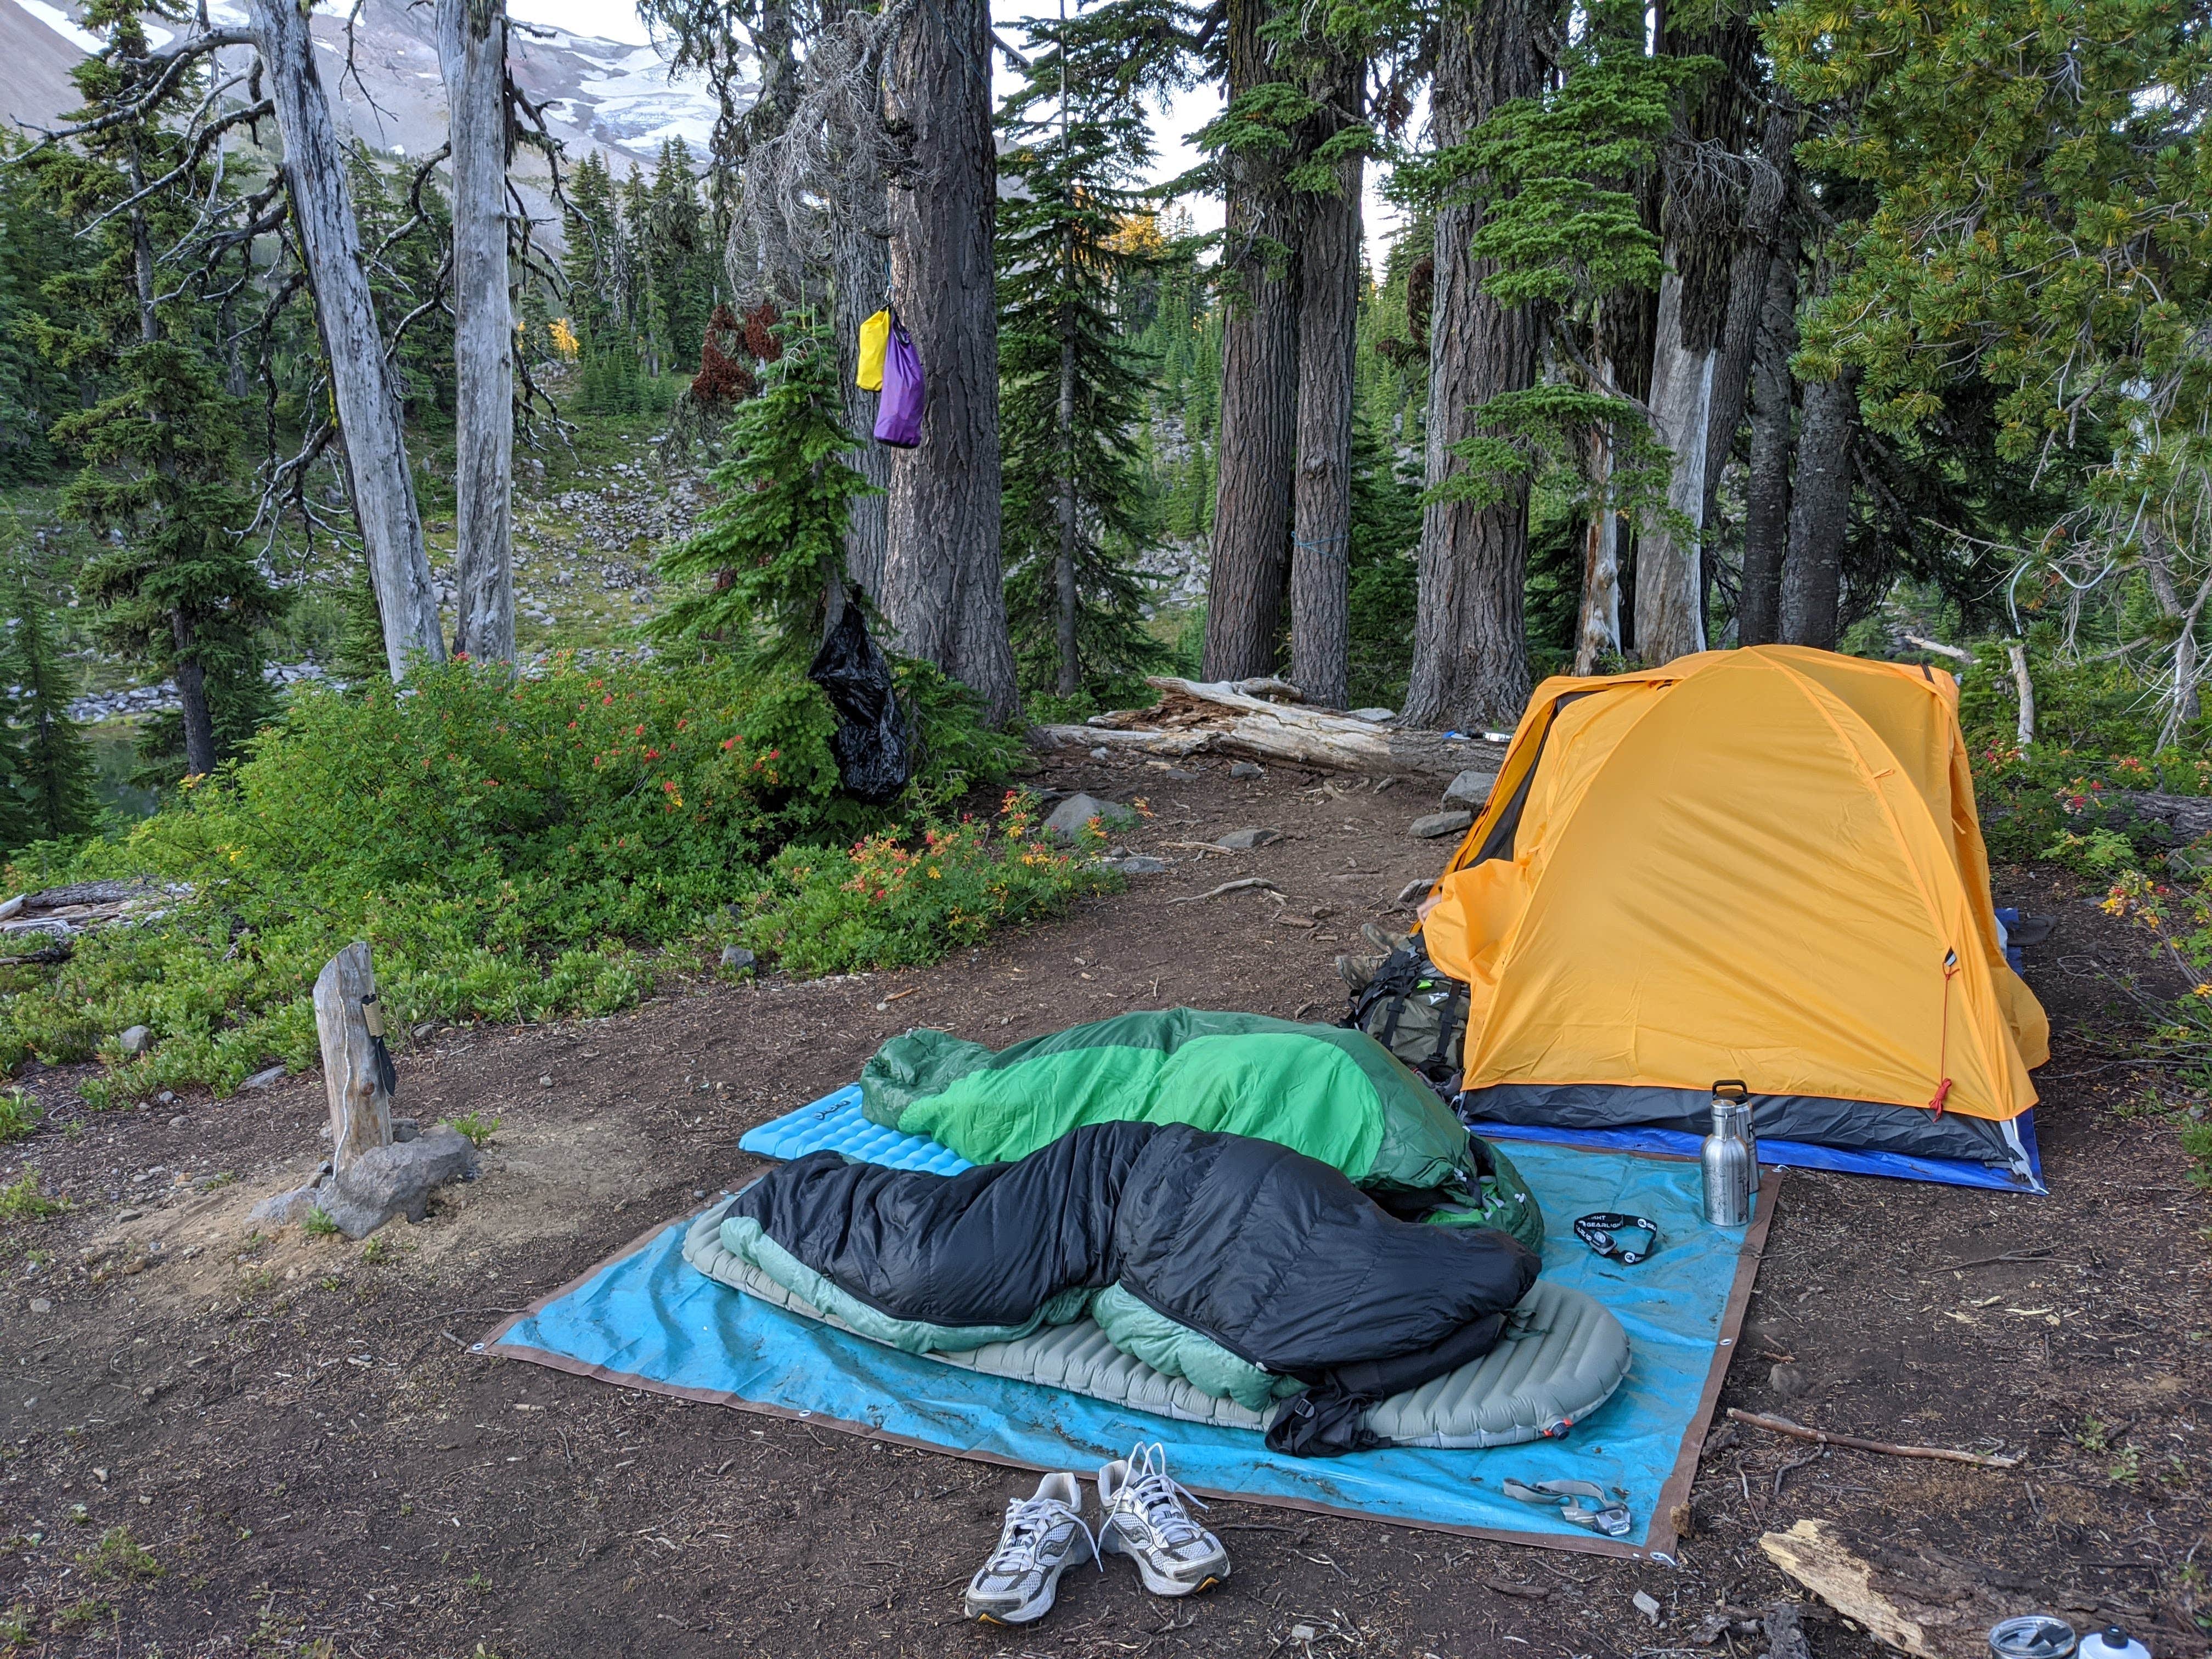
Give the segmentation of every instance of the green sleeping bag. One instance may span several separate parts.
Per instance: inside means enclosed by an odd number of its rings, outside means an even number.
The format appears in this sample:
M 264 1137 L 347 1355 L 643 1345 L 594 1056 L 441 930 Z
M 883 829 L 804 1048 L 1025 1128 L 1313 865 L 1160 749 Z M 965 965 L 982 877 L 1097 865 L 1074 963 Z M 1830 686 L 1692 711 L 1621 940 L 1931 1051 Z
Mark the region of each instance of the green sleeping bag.
M 1449 1206 L 1434 1219 L 1501 1228 L 1533 1249 L 1541 1248 L 1541 1215 L 1516 1171 L 1471 1137 L 1431 1089 L 1377 1042 L 1358 1030 L 1246 1013 L 1177 1009 L 1128 1013 L 1023 1042 L 999 1052 L 934 1030 L 918 1030 L 884 1044 L 862 1071 L 862 1112 L 872 1122 L 938 1141 L 975 1164 L 1018 1160 L 1077 1127 L 1114 1121 L 1177 1124 L 1275 1141 L 1330 1165 L 1364 1188 L 1406 1194 L 1438 1192 Z

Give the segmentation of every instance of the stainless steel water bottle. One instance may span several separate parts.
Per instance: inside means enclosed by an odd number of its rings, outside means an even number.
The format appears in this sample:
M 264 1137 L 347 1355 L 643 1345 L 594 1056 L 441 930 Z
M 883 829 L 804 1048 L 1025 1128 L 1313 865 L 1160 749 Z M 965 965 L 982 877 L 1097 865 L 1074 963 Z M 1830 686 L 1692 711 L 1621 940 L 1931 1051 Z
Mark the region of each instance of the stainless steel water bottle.
M 1759 1180 L 1752 1108 L 1743 1081 L 1723 1081 L 1714 1084 L 1711 1107 L 1712 1128 L 1701 1145 L 1705 1215 L 1710 1224 L 1728 1227 L 1747 1226 L 1752 1220 Z

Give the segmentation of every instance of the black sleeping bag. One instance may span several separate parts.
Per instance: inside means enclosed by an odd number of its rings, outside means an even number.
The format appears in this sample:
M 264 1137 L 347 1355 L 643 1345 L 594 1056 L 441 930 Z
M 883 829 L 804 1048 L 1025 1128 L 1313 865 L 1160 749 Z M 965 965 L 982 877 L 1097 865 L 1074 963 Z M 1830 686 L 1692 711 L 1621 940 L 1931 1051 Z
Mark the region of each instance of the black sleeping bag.
M 824 1151 L 780 1166 L 738 1194 L 731 1214 L 752 1218 L 778 1245 L 848 1292 L 892 1317 L 949 1326 L 1019 1324 L 1061 1290 L 1121 1285 L 1162 1316 L 1196 1330 L 1249 1362 L 1313 1386 L 1270 1437 L 1286 1449 L 1339 1452 L 1364 1443 L 1355 1424 L 1365 1404 L 1429 1380 L 1487 1352 L 1539 1272 L 1538 1258 L 1502 1231 L 1430 1226 L 1393 1218 L 1334 1169 L 1275 1143 L 1171 1125 L 1116 1122 L 1076 1128 L 1027 1158 L 945 1176 L 850 1162 Z

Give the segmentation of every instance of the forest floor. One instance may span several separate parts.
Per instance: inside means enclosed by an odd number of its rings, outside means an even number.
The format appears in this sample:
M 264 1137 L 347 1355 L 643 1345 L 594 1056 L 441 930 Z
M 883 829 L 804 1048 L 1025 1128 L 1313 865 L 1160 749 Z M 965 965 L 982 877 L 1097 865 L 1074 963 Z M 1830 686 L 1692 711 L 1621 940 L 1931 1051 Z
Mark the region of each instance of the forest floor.
M 1698 1630 L 1717 1606 L 1753 1615 L 1788 1592 L 1757 1539 L 1814 1516 L 1999 1569 L 2017 1606 L 2106 1610 L 2147 1625 L 2155 1654 L 2203 1654 L 2196 1628 L 2212 1468 L 2206 1199 L 2133 1065 L 2108 975 L 2146 972 L 2142 949 L 2068 877 L 2007 871 L 2003 899 L 2057 921 L 2028 969 L 2056 1027 L 2038 1121 L 2051 1195 L 2035 1198 L 1797 1171 L 1789 1176 L 1723 1402 L 1889 1440 L 1966 1446 L 1998 1437 L 2027 1458 L 2008 1471 L 1833 1451 L 1725 1427 L 1709 1442 L 1678 1566 L 1596 1559 L 1230 1503 L 1212 1509 L 1234 1577 L 1188 1602 L 1152 1601 L 1127 1571 L 1069 1573 L 1048 1620 L 1013 1633 L 963 1624 L 958 1592 L 1030 1475 L 794 1423 L 643 1395 L 466 1351 L 495 1322 L 759 1166 L 735 1146 L 743 1130 L 848 1081 L 884 1038 L 921 1023 L 1000 1044 L 1110 1012 L 1182 1003 L 1334 1018 L 1342 997 L 1330 960 L 1449 848 L 1407 834 L 1434 795 L 1413 783 L 1382 793 L 1281 769 L 1249 782 L 1206 761 L 1176 769 L 1068 757 L 1040 763 L 1036 783 L 1146 799 L 1152 815 L 1126 844 L 1180 860 L 1168 872 L 927 970 L 802 983 L 701 984 L 615 1018 L 559 1026 L 445 1030 L 400 1054 L 402 1108 L 421 1117 L 498 1114 L 481 1180 L 362 1245 L 296 1235 L 248 1241 L 247 1207 L 313 1170 L 325 1111 L 319 1079 L 131 1113 L 85 1114 L 67 1068 L 32 1073 L 47 1122 L 0 1153 L 0 1187 L 31 1169 L 70 1209 L 0 1229 L 0 1653 L 119 1656 L 678 1656 L 1249 1654 L 1628 1658 L 1758 1652 L 1763 1641 Z M 1182 846 L 1244 825 L 1281 828 L 1288 838 L 1254 853 L 1200 860 Z M 1820 1659 L 1869 1650 L 1867 1639 L 1832 1620 L 1810 1626 Z M 1170 904 L 1247 872 L 1278 883 L 1287 905 L 1253 892 Z M 1778 1362 L 1804 1384 L 1777 1393 Z

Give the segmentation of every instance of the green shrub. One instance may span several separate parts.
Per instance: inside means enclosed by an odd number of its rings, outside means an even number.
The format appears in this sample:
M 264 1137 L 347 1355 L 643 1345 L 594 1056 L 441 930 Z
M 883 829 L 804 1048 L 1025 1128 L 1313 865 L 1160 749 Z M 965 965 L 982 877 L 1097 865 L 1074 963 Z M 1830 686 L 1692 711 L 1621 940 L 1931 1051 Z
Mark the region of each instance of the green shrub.
M 144 1023 L 158 1042 L 81 1091 L 94 1106 L 193 1082 L 226 1091 L 273 1058 L 303 1071 L 318 1053 L 311 988 L 324 962 L 354 938 L 371 942 L 389 1019 L 518 1020 L 606 1012 L 634 1003 L 652 987 L 657 951 L 715 930 L 717 915 L 760 886 L 763 862 L 794 842 L 868 832 L 890 818 L 841 794 L 829 741 L 836 719 L 816 688 L 795 675 L 757 675 L 712 657 L 587 672 L 564 662 L 535 680 L 460 663 L 417 672 L 401 695 L 382 684 L 357 698 L 301 687 L 283 722 L 256 738 L 251 755 L 114 841 L 30 849 L 9 870 L 14 889 L 96 877 L 149 875 L 179 886 L 177 904 L 162 920 L 93 934 L 58 969 L 0 970 L 0 1067 L 34 1053 L 54 1063 L 85 1059 L 112 1033 Z M 978 726 L 970 695 L 924 664 L 902 665 L 923 759 L 911 794 L 921 808 L 1005 774 L 1015 742 Z
M 65 1212 L 70 1206 L 66 1200 L 46 1198 L 41 1191 L 35 1174 L 26 1172 L 15 1182 L 0 1188 L 0 1220 L 34 1220 Z
M 2192 1121 L 2184 1123 L 2179 1131 L 2180 1145 L 2191 1162 L 2189 1178 L 2200 1188 L 2212 1188 L 2212 1123 Z
M 768 883 L 744 902 L 740 933 L 744 945 L 793 971 L 810 975 L 923 964 L 981 939 L 994 927 L 1061 914 L 1076 896 L 1118 887 L 1119 879 L 1097 864 L 1103 841 L 1095 825 L 1087 827 L 1073 850 L 1056 848 L 1038 835 L 1035 798 L 1010 791 L 995 826 L 969 817 L 946 827 L 925 826 L 917 840 L 895 828 L 841 849 L 788 848 L 770 864 Z
M 0 1091 L 0 1145 L 30 1135 L 42 1115 L 35 1099 L 28 1091 L 18 1086 Z
M 489 1142 L 499 1128 L 502 1119 L 495 1114 L 486 1116 L 472 1111 L 449 1121 L 452 1127 L 469 1140 L 473 1146 L 481 1149 Z

